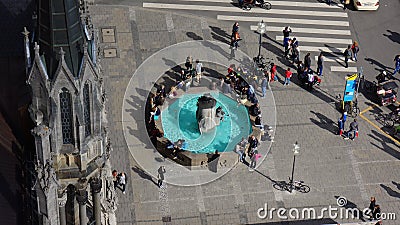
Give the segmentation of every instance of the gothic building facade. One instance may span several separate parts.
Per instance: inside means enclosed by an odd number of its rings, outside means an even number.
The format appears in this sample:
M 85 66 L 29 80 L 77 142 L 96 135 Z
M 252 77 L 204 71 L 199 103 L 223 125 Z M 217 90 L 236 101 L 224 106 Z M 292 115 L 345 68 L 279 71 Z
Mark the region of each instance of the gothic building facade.
M 29 108 L 30 115 L 35 124 L 32 133 L 35 139 L 35 184 L 33 185 L 36 195 L 38 223 L 49 225 L 84 225 L 89 224 L 103 225 L 116 224 L 115 212 L 117 201 L 112 180 L 110 161 L 111 144 L 107 136 L 107 124 L 105 108 L 105 96 L 97 48 L 98 44 L 97 31 L 90 21 L 90 16 L 84 0 L 37 0 L 37 29 L 29 33 L 25 28 L 25 46 L 27 82 L 31 89 L 32 103 Z

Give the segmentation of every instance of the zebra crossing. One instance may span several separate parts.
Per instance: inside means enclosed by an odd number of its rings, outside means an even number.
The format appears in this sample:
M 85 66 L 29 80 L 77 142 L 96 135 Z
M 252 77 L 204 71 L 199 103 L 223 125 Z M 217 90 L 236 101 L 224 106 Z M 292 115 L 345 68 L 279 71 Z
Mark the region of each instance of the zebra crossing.
M 285 26 L 290 26 L 292 30 L 292 37 L 296 37 L 300 44 L 300 48 L 302 55 L 306 52 L 311 52 L 315 57 L 316 62 L 319 52 L 324 52 L 325 58 L 325 68 L 329 68 L 331 72 L 346 73 L 358 72 L 354 62 L 350 60 L 348 69 L 344 67 L 344 60 L 343 53 L 347 46 L 352 44 L 353 41 L 349 27 L 348 15 L 340 6 L 336 5 L 331 6 L 317 1 L 312 2 L 308 1 L 285 0 L 277 1 L 273 0 L 269 1 L 272 5 L 272 9 L 268 10 L 255 7 L 248 11 L 243 10 L 236 6 L 238 0 L 147 0 L 150 2 L 143 2 L 143 8 L 149 8 L 173 10 L 175 11 L 182 10 L 194 12 L 206 12 L 215 14 L 217 20 L 237 22 L 253 31 L 257 30 L 256 24 L 262 20 L 267 24 L 267 32 L 268 36 L 274 39 L 279 43 L 283 41 L 282 31 Z

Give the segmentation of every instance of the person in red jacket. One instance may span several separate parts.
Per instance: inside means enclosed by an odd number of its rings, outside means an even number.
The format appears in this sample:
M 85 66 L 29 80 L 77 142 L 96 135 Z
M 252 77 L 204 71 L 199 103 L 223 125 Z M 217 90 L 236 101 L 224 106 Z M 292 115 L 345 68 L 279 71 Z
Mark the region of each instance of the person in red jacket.
M 284 85 L 289 85 L 290 83 L 290 79 L 292 76 L 292 71 L 291 73 L 290 68 L 288 68 L 285 72 L 285 80 Z
M 277 80 L 278 80 L 276 76 L 277 69 L 275 64 L 273 63 L 271 63 L 271 67 L 270 71 L 271 75 L 271 79 L 270 82 Z

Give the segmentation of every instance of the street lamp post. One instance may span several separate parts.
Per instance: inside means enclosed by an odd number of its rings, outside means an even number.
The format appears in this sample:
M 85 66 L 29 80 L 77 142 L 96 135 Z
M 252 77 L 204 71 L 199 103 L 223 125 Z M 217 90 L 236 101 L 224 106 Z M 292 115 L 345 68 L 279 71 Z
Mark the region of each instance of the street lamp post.
M 262 19 L 262 21 L 258 23 L 257 31 L 259 34 L 259 49 L 257 58 L 259 59 L 261 54 L 261 48 L 262 40 L 262 36 L 266 31 L 266 25 L 263 21 Z
M 300 145 L 299 147 L 297 140 L 294 145 L 294 147 L 292 151 L 293 151 L 293 158 L 294 156 L 293 163 L 291 176 L 290 183 L 290 191 L 291 193 L 294 187 L 293 185 L 294 177 L 294 171 L 295 167 L 296 155 L 298 155 L 300 153 L 299 148 L 300 150 Z

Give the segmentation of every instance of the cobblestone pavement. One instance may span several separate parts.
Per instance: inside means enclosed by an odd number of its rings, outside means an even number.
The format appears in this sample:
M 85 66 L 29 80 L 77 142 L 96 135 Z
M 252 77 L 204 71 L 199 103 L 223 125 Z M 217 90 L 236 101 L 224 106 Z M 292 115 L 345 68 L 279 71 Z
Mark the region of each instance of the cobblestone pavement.
M 257 218 L 257 210 L 267 204 L 269 208 L 275 207 L 296 208 L 314 207 L 317 211 L 330 205 L 337 206 L 337 198 L 342 195 L 348 199 L 347 207 L 355 207 L 362 209 L 369 205 L 369 196 L 375 196 L 383 211 L 400 214 L 400 188 L 398 177 L 400 153 L 398 143 L 392 141 L 370 124 L 360 119 L 360 137 L 354 141 L 346 141 L 335 135 L 337 121 L 339 114 L 335 108 L 335 96 L 343 90 L 343 76 L 331 73 L 324 76 L 322 85 L 312 92 L 308 92 L 297 84 L 296 79 L 288 86 L 283 86 L 281 82 L 273 82 L 272 87 L 277 110 L 277 121 L 274 142 L 267 157 L 254 173 L 240 163 L 224 176 L 210 183 L 189 187 L 168 184 L 160 191 L 156 184 L 156 178 L 144 171 L 133 158 L 128 149 L 151 151 L 144 141 L 127 144 L 123 133 L 122 108 L 127 85 L 140 64 L 150 56 L 161 49 L 180 42 L 196 40 L 228 40 L 228 38 L 214 33 L 210 27 L 218 27 L 221 31 L 230 32 L 231 24 L 219 22 L 214 20 L 138 8 L 121 6 L 91 5 L 92 22 L 100 29 L 101 49 L 104 53 L 102 63 L 106 89 L 108 94 L 108 114 L 110 134 L 114 150 L 111 158 L 114 169 L 127 171 L 130 177 L 126 195 L 120 194 L 117 214 L 118 224 L 208 224 L 262 224 L 273 220 L 272 224 L 292 224 L 285 220 L 280 220 L 275 213 L 272 220 Z M 291 193 L 279 191 L 273 188 L 274 182 L 286 180 L 291 173 L 293 158 L 292 148 L 295 141 L 299 141 L 301 154 L 296 157 L 295 179 L 303 180 L 312 190 L 308 193 Z M 258 35 L 248 29 L 241 29 L 241 35 L 245 41 L 240 48 L 249 55 L 255 55 L 258 50 Z M 280 56 L 271 53 L 270 49 L 280 49 L 275 42 L 261 49 L 279 65 L 279 75 L 290 65 Z M 145 92 L 138 92 L 138 96 L 131 96 L 132 116 L 136 117 L 143 112 Z M 327 213 L 323 219 L 309 220 L 305 219 L 295 224 L 317 224 L 347 222 L 352 220 L 329 219 Z M 131 134 L 139 140 L 143 140 L 144 130 L 139 127 L 132 127 Z M 399 221 L 385 221 L 385 224 L 399 225 Z M 361 96 L 362 110 L 368 106 Z M 166 61 L 161 63 L 171 63 L 171 67 L 175 66 L 172 62 Z M 182 54 L 182 61 L 187 56 Z

